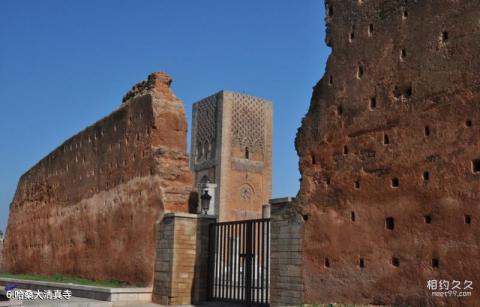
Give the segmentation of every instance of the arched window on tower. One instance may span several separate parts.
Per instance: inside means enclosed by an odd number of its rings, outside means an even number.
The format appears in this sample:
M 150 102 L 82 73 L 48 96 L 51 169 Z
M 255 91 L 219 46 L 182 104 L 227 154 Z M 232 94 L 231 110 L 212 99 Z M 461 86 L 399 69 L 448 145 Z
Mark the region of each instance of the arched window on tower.
M 249 148 L 247 147 L 245 147 L 245 159 L 249 159 Z

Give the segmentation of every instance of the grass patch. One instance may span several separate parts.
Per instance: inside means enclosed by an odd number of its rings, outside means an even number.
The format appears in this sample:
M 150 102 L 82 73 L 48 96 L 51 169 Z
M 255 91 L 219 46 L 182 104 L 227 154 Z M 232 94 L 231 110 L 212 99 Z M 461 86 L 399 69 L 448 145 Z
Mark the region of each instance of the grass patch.
M 41 275 L 21 274 L 17 274 L 2 272 L 4 273 L 0 273 L 0 277 L 18 279 L 24 280 L 43 281 L 51 282 L 68 283 L 93 286 L 104 287 L 116 288 L 129 286 L 127 283 L 116 280 L 91 280 L 79 277 L 65 276 L 57 274 L 51 276 Z

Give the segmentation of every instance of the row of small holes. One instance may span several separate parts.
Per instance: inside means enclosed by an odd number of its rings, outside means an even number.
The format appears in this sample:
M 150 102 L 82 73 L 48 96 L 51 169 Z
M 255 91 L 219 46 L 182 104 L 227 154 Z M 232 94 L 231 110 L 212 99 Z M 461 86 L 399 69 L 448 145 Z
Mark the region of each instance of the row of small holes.
M 480 172 L 480 160 L 474 160 L 472 163 L 473 172 Z M 386 219 L 386 225 L 387 229 L 394 229 L 394 219 L 390 217 Z M 364 70 L 363 66 L 359 66 L 357 70 L 357 78 L 359 79 L 363 78 Z M 441 40 L 444 44 L 448 39 L 448 32 L 443 31 L 441 35 Z M 398 267 L 400 264 L 399 258 L 392 257 L 391 265 Z M 370 100 L 370 109 L 376 109 L 376 98 L 372 97 Z M 432 267 L 437 268 L 439 267 L 439 258 L 432 258 Z M 392 178 L 392 187 L 399 187 L 399 182 L 398 178 Z M 401 48 L 400 58 L 403 62 L 406 56 L 406 50 Z M 471 224 L 471 216 L 465 215 L 464 219 L 466 224 Z M 368 31 L 370 37 L 373 33 L 373 24 L 369 24 Z M 425 222 L 429 224 L 431 223 L 431 215 L 425 215 Z M 333 14 L 333 8 L 328 5 L 328 15 L 330 18 Z M 364 258 L 359 258 L 359 266 L 364 269 Z M 429 180 L 429 173 L 424 171 L 423 178 L 425 181 Z M 389 144 L 389 140 L 388 135 L 384 134 L 384 144 Z M 402 19 L 408 18 L 408 10 L 403 11 Z M 425 126 L 425 136 L 430 135 L 430 130 L 428 126 Z M 351 217 L 352 221 L 356 221 L 355 212 L 351 211 Z M 327 257 L 325 260 L 325 267 L 330 267 L 330 263 Z M 336 110 L 339 115 L 343 114 L 343 109 L 340 107 Z M 356 190 L 360 188 L 360 183 L 356 180 L 355 185 Z M 333 85 L 333 76 L 329 76 L 329 84 Z M 352 31 L 349 38 L 351 42 L 354 38 L 354 32 Z M 344 154 L 348 154 L 348 149 L 346 145 L 344 148 Z M 411 88 L 407 90 L 407 95 L 411 97 Z M 471 126 L 471 121 L 467 121 L 466 123 L 467 127 Z M 363 0 L 358 0 L 359 4 L 363 4 Z M 329 184 L 329 177 L 327 180 L 327 184 Z
M 432 268 L 439 268 L 440 262 L 441 261 L 437 258 L 432 258 L 431 261 Z M 400 262 L 399 258 L 395 257 L 392 257 L 391 262 L 392 265 L 396 267 L 398 267 L 400 266 Z M 359 258 L 358 264 L 361 269 L 365 268 L 365 261 L 363 258 Z M 327 268 L 330 268 L 330 262 L 329 258 L 325 258 L 324 262 L 324 266 Z
M 373 34 L 373 24 L 369 24 L 367 29 L 367 33 L 370 38 Z M 354 40 L 355 36 L 355 34 L 353 30 L 352 31 L 350 34 L 349 38 L 349 42 L 352 42 Z
M 395 177 L 391 179 L 391 186 L 394 188 L 399 187 L 399 179 Z M 425 181 L 429 181 L 430 177 L 430 173 L 427 171 L 425 171 L 422 175 L 422 179 Z M 360 190 L 360 181 L 355 181 L 354 184 L 354 188 L 358 190 L 359 188 Z M 479 171 L 480 173 L 480 170 Z
M 385 220 L 385 228 L 389 230 L 394 230 L 395 226 L 395 221 L 393 217 L 386 217 Z M 424 221 L 427 225 L 432 223 L 432 216 L 431 214 L 428 214 L 424 215 Z M 472 220 L 472 219 L 471 215 L 464 215 L 464 223 L 467 224 L 471 224 Z M 351 211 L 351 221 L 356 221 L 356 216 L 355 211 Z
M 472 160 L 472 172 L 476 174 L 480 172 L 480 159 L 476 159 Z M 398 178 L 396 177 L 395 177 L 391 179 L 391 187 L 393 188 L 397 188 L 400 186 L 400 182 Z M 429 181 L 430 177 L 430 173 L 427 171 L 425 171 L 422 176 L 423 181 Z M 311 157 L 313 166 L 314 165 L 316 164 L 316 159 L 314 154 L 312 152 Z M 360 189 L 360 183 L 359 181 L 355 181 L 354 185 L 355 189 Z M 348 153 L 348 149 L 345 145 L 344 149 L 344 153 L 346 154 Z M 331 180 L 327 180 L 327 184 L 329 185 Z
M 389 230 L 394 230 L 395 226 L 395 221 L 393 217 L 387 217 L 385 220 L 385 228 Z M 432 216 L 431 214 L 428 214 L 424 215 L 424 222 L 427 224 L 431 224 L 432 222 Z M 472 219 L 471 215 L 464 215 L 464 224 L 470 224 L 472 223 Z M 354 213 L 353 210 L 352 213 Z
M 383 140 L 383 144 L 386 145 L 390 144 L 390 138 L 388 134 L 384 134 Z M 428 125 L 424 127 L 424 135 L 426 136 L 430 136 L 431 130 L 430 132 L 430 128 Z M 337 114 L 339 115 L 343 114 L 343 110 L 342 106 L 338 106 L 337 109 Z M 472 121 L 467 119 L 465 123 L 466 127 L 471 127 L 472 125 Z M 343 149 L 344 155 L 346 155 L 348 154 L 348 149 L 347 145 L 344 145 L 344 151 Z M 372 109 L 372 105 L 376 107 L 376 103 L 375 98 L 372 98 L 373 102 L 371 102 L 371 107 Z

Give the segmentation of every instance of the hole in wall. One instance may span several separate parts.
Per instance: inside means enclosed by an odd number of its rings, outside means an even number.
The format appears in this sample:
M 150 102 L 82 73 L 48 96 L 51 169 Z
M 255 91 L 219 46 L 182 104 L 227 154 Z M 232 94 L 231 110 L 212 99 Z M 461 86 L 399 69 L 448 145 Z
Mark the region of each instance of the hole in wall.
M 249 147 L 245 147 L 244 153 L 245 157 L 245 159 L 249 159 L 250 156 Z M 315 161 L 312 161 L 312 164 L 314 164 L 313 162 Z
M 480 171 L 480 159 L 475 159 L 473 160 L 472 161 L 472 172 L 475 173 L 479 173 Z
M 357 78 L 360 79 L 363 77 L 364 73 L 364 69 L 363 65 L 359 65 L 357 69 Z
M 424 181 L 428 181 L 430 177 L 430 175 L 428 171 L 425 171 L 422 176 L 422 177 Z
M 396 267 L 399 267 L 400 263 L 400 260 L 396 257 L 392 257 L 391 262 L 392 265 Z
M 311 156 L 311 164 L 314 165 L 316 164 L 316 158 L 314 153 L 312 151 Z
M 375 97 L 371 97 L 370 100 L 369 106 L 370 110 L 374 110 L 377 106 L 376 97 L 374 96 Z
M 328 16 L 331 17 L 333 16 L 333 7 L 330 5 L 328 5 L 327 8 Z
M 405 49 L 401 49 L 400 54 L 400 60 L 403 61 L 405 60 L 406 55 L 406 51 Z
M 424 134 L 425 136 L 429 136 L 431 131 L 430 132 L 430 128 L 428 125 L 424 127 Z
M 394 218 L 392 217 L 386 217 L 385 221 L 385 225 L 386 229 L 393 230 L 395 226 Z
M 329 77 L 329 85 L 331 86 L 333 83 L 333 77 L 331 74 Z
M 352 211 L 351 214 L 351 221 L 355 221 L 356 220 L 356 216 L 354 211 Z
M 469 119 L 468 118 L 465 122 L 465 126 L 467 127 L 471 127 L 472 125 L 472 121 Z
M 470 215 L 465 215 L 464 218 L 464 223 L 467 224 L 471 224 L 471 221 L 472 219 Z
M 434 268 L 438 268 L 440 264 L 440 262 L 438 258 L 432 258 L 432 262 L 431 260 L 432 266 Z
M 388 135 L 386 134 L 384 134 L 383 140 L 383 144 L 386 145 L 390 144 L 390 140 Z
M 403 10 L 402 19 L 404 19 L 408 18 L 408 11 L 405 9 Z
M 330 262 L 328 258 L 325 258 L 324 262 L 324 266 L 327 268 L 331 267 L 330 266 Z
M 449 38 L 448 32 L 447 31 L 443 31 L 441 34 L 441 41 L 442 43 L 446 43 L 446 42 Z
M 358 190 L 359 188 L 360 190 L 360 182 L 359 181 L 355 181 L 354 186 L 354 188 Z
M 391 186 L 394 188 L 398 188 L 399 186 L 399 179 L 395 177 L 396 178 L 392 178 L 391 181 Z
M 413 90 L 411 86 L 409 86 L 405 88 L 403 95 L 406 98 L 410 98 L 412 96 Z
M 432 220 L 432 218 L 431 214 L 428 214 L 424 215 L 424 220 L 425 224 L 431 224 Z
M 354 40 L 355 36 L 354 32 L 352 31 L 349 36 L 349 42 L 352 42 Z
M 363 258 L 360 258 L 359 261 L 359 266 L 360 268 L 364 268 L 365 267 L 365 263 Z
M 303 214 L 305 215 L 302 215 L 304 221 L 307 221 L 309 217 L 308 214 Z
M 327 185 L 330 185 L 331 184 L 331 180 L 330 177 L 327 177 L 325 181 Z
M 340 104 L 338 107 L 337 105 L 337 115 L 339 115 L 339 116 L 343 114 L 343 108 Z
M 343 154 L 346 155 L 349 153 L 348 146 L 346 145 L 344 145 L 343 150 Z
M 373 29 L 374 31 L 373 24 L 369 24 L 368 29 L 368 35 L 371 36 L 373 35 Z

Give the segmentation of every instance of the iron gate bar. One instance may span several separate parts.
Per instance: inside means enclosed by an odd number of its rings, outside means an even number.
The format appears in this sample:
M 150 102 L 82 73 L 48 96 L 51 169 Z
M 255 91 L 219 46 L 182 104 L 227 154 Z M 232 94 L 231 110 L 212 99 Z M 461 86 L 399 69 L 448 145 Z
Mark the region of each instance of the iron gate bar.
M 233 250 L 234 252 L 233 245 L 233 239 L 232 241 L 233 233 L 233 225 L 228 226 L 229 230 L 228 231 L 229 235 L 229 239 L 228 241 L 230 245 L 230 249 L 228 255 L 229 255 L 228 259 L 232 264 L 228 267 L 229 271 L 229 282 L 230 286 L 228 288 L 228 296 L 232 298 L 232 300 L 234 299 L 233 296 L 233 280 L 232 275 L 233 263 Z
M 270 262 L 269 257 L 270 249 L 269 245 L 270 227 L 270 219 L 258 219 L 241 221 L 216 223 L 210 225 L 209 234 L 209 271 L 208 292 L 208 299 L 213 300 L 251 305 L 269 306 L 269 268 Z
M 265 278 L 265 292 L 266 290 L 265 297 L 265 303 L 268 303 L 268 299 L 270 296 L 270 286 L 268 282 L 270 281 L 270 276 L 269 278 L 270 270 L 270 222 L 267 226 L 267 251 L 265 259 L 266 261 L 265 265 L 267 269 L 267 278 Z
M 245 255 L 247 251 L 246 248 L 246 243 L 247 229 L 246 224 L 243 224 L 243 235 L 242 239 L 243 245 L 242 254 Z M 240 257 L 242 260 L 242 285 L 245 285 L 245 274 L 246 262 L 246 258 L 244 257 Z M 242 300 L 246 300 L 246 291 L 245 287 L 242 287 Z
M 252 223 L 247 223 L 246 226 L 246 246 L 245 259 L 246 263 L 245 274 L 246 278 L 245 287 L 245 301 L 247 302 L 251 302 L 251 273 L 252 269 L 251 265 L 252 239 Z
M 261 290 L 260 297 L 260 302 L 263 303 L 264 293 L 264 265 L 265 255 L 264 253 L 265 249 L 262 249 L 261 260 L 262 263 L 261 276 L 260 282 L 262 291 Z M 262 242 L 265 240 L 264 235 L 264 225 L 262 222 L 261 226 L 261 230 L 260 232 L 262 235 Z
M 260 287 L 259 286 L 260 277 L 259 279 L 260 267 L 260 223 L 255 223 L 255 228 L 256 234 L 255 232 L 255 237 L 257 240 L 257 244 L 256 249 L 254 254 L 258 255 L 256 256 L 258 257 L 254 260 L 257 262 L 257 274 L 254 276 L 257 277 L 253 280 L 255 283 L 257 290 L 254 295 L 256 301 L 259 301 L 259 297 L 260 291 L 259 292 Z

